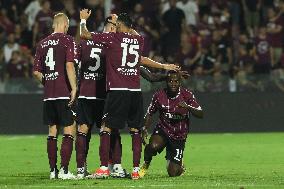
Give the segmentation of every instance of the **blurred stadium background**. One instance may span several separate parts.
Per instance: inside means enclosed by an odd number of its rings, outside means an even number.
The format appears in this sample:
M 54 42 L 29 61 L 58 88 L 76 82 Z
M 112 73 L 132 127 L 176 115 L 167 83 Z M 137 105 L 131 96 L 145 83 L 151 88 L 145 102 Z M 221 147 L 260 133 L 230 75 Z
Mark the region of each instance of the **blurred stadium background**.
M 0 166 L 0 188 L 71 188 L 93 187 L 100 188 L 127 188 L 131 187 L 150 188 L 284 188 L 283 147 L 283 132 L 275 133 L 275 131 L 284 131 L 284 118 L 282 114 L 284 105 L 284 52 L 282 48 L 284 43 L 284 4 L 282 0 L 191 0 L 177 1 L 176 8 L 167 0 L 4 0 L 0 0 Z M 101 180 L 58 182 L 50 182 L 48 178 L 45 139 L 48 127 L 42 125 L 42 88 L 32 77 L 33 56 L 36 42 L 51 32 L 52 17 L 56 12 L 65 11 L 70 19 L 69 34 L 78 37 L 79 12 L 80 8 L 90 8 L 93 13 L 87 24 L 91 31 L 102 31 L 104 19 L 109 13 L 129 12 L 134 20 L 138 31 L 145 37 L 144 55 L 158 61 L 178 64 L 185 70 L 190 71 L 191 77 L 183 82 L 185 86 L 193 90 L 205 111 L 205 120 L 193 120 L 190 132 L 207 133 L 226 133 L 224 134 L 193 134 L 189 137 L 184 160 L 189 169 L 183 177 L 171 179 L 166 176 L 164 154 L 155 158 L 148 176 L 138 182 L 111 179 L 107 181 Z M 149 83 L 142 79 L 141 84 L 145 98 L 144 102 L 146 109 L 154 90 L 163 87 L 162 83 Z M 89 159 L 90 170 L 97 166 L 99 162 L 98 151 L 99 137 L 94 134 Z M 130 137 L 123 135 L 123 165 L 130 170 L 131 165 L 131 147 Z M 70 171 L 75 171 L 75 159 L 73 154 Z M 161 72 L 159 69 L 152 72 Z
M 41 124 L 41 100 L 42 87 L 32 77 L 32 66 L 36 42 L 51 32 L 52 17 L 56 12 L 65 11 L 70 18 L 70 25 L 69 34 L 78 39 L 79 10 L 84 7 L 91 9 L 93 13 L 87 24 L 91 31 L 102 31 L 104 18 L 111 13 L 129 12 L 135 22 L 136 28 L 145 38 L 145 44 L 144 55 L 161 62 L 168 62 L 180 65 L 183 70 L 189 71 L 191 75 L 190 79 L 184 81 L 184 85 L 194 91 L 205 109 L 206 119 L 201 121 L 193 120 L 192 131 L 203 132 L 264 131 L 283 131 L 283 117 L 279 114 L 284 106 L 284 53 L 282 49 L 284 41 L 284 3 L 280 0 L 187 0 L 174 1 L 160 0 L 51 0 L 0 0 L 0 122 L 1 126 L 0 133 L 4 134 L 29 133 L 45 133 L 46 129 Z M 141 83 L 145 98 L 145 110 L 154 90 L 161 87 L 161 83 L 152 84 L 142 79 Z M 159 70 L 151 70 L 155 72 L 162 72 Z

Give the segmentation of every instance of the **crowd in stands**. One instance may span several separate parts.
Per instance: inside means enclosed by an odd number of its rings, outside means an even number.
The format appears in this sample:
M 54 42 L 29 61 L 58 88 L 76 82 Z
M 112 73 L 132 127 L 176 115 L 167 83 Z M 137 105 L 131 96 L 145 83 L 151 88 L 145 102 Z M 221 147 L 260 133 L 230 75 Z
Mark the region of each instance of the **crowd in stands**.
M 70 27 L 68 33 L 79 40 L 78 33 L 80 19 L 78 11 L 82 8 L 88 8 L 92 10 L 92 14 L 87 24 L 91 31 L 102 31 L 105 17 L 112 13 L 128 12 L 134 20 L 137 31 L 145 37 L 144 55 L 160 62 L 174 63 L 180 65 L 183 70 L 187 70 L 191 75 L 190 79 L 185 83 L 194 90 L 202 92 L 243 91 L 259 91 L 272 90 L 284 92 L 284 53 L 283 49 L 284 39 L 284 0 L 278 0 L 83 0 L 9 0 L 0 2 L 0 93 L 2 83 L 9 81 L 15 85 L 25 78 L 32 78 L 31 72 L 36 44 L 38 41 L 52 32 L 52 20 L 55 13 L 63 11 L 67 14 L 70 20 Z M 146 85 L 142 81 L 142 87 Z

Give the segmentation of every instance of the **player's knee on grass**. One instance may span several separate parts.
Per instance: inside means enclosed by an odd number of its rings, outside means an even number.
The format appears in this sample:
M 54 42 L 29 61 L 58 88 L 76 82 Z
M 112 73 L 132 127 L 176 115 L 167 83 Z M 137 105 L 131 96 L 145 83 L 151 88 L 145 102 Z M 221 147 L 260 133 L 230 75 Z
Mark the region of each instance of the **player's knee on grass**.
M 179 165 L 173 162 L 169 161 L 167 168 L 168 175 L 171 177 L 176 177 L 181 175 L 183 171 L 182 167 Z
M 57 135 L 57 126 L 55 125 L 51 125 L 53 126 L 49 126 L 49 132 L 48 136 L 56 137 Z
M 78 130 L 78 132 L 82 133 L 87 134 L 89 130 L 89 127 L 85 124 L 81 125 L 79 125 Z

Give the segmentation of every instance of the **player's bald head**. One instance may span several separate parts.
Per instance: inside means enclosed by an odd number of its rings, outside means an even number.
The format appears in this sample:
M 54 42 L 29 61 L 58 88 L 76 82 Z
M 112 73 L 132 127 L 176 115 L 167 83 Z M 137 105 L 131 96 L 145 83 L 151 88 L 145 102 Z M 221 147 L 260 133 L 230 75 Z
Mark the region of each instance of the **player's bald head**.
M 69 25 L 69 20 L 67 16 L 65 15 L 67 14 L 62 13 L 58 13 L 54 16 L 53 23 L 53 27 L 55 30 L 59 28 L 63 28 L 65 33 L 67 32 Z

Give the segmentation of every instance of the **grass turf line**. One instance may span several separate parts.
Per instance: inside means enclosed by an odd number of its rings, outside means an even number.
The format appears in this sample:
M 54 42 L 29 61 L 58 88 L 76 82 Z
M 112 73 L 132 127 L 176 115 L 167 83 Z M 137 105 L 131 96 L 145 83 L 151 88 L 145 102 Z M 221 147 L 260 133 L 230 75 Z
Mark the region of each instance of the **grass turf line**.
M 164 159 L 165 153 L 155 156 L 153 160 L 149 171 L 145 178 L 135 181 L 123 179 L 65 181 L 58 180 L 52 181 L 48 180 L 49 172 L 46 150 L 46 136 L 41 135 L 29 136 L 25 135 L 13 136 L 0 136 L 0 188 L 80 188 L 84 187 L 93 188 L 186 188 L 239 188 L 242 186 L 245 188 L 284 188 L 284 133 L 248 133 L 246 134 L 192 134 L 188 137 L 184 160 L 187 170 L 185 176 L 174 178 L 168 178 L 166 171 L 166 160 Z M 122 160 L 123 165 L 129 172 L 132 171 L 132 162 L 131 139 L 129 135 L 122 135 L 123 149 L 123 155 Z M 97 134 L 94 134 L 91 142 L 88 160 L 89 169 L 93 171 L 99 166 L 98 147 L 99 138 Z M 73 151 L 70 167 L 71 172 L 76 172 L 75 155 L 75 151 Z M 58 140 L 58 146 L 59 148 L 62 140 Z

